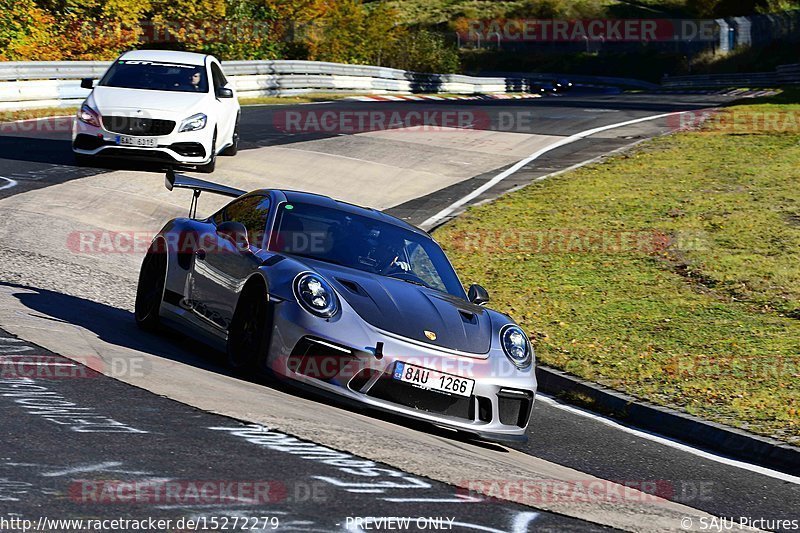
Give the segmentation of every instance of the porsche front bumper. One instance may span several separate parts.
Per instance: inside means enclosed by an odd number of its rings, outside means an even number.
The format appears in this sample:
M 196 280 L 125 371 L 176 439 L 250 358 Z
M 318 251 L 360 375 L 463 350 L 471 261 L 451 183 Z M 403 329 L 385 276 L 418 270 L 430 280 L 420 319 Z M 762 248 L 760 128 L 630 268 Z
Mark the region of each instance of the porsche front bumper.
M 294 301 L 283 301 L 275 305 L 274 324 L 268 363 L 274 374 L 373 408 L 499 441 L 524 441 L 537 387 L 533 364 L 522 370 L 514 366 L 494 342 L 489 354 L 465 354 L 400 337 L 373 327 L 364 321 L 345 304 L 338 320 L 325 320 L 311 315 Z M 470 396 L 462 396 L 425 389 L 394 379 L 392 375 L 397 361 L 463 378 L 473 379 L 475 383 Z

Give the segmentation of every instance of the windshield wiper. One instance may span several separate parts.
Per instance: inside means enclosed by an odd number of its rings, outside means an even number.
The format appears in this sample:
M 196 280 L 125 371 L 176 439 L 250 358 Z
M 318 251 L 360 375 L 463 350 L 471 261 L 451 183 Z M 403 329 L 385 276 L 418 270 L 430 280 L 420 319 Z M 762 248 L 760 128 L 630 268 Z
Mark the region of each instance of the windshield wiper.
M 396 279 L 412 284 L 419 286 L 426 287 L 424 288 L 434 289 L 425 283 L 418 281 L 401 277 L 399 277 L 396 275 L 388 275 L 385 277 L 393 278 L 391 279 Z

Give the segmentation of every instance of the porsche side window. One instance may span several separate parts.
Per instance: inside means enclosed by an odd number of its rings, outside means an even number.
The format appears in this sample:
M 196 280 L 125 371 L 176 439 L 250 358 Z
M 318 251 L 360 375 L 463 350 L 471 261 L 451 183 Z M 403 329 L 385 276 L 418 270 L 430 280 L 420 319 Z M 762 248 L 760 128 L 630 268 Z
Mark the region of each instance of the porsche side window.
M 406 253 L 408 258 L 410 270 L 415 274 L 429 286 L 442 291 L 446 291 L 445 285 L 438 273 L 431 259 L 423 247 L 419 244 L 406 241 Z
M 265 231 L 267 219 L 269 214 L 270 202 L 268 197 L 257 195 L 253 195 L 234 201 L 213 217 L 216 224 L 226 221 L 233 221 L 242 223 L 248 229 L 248 239 L 253 246 L 261 247 Z

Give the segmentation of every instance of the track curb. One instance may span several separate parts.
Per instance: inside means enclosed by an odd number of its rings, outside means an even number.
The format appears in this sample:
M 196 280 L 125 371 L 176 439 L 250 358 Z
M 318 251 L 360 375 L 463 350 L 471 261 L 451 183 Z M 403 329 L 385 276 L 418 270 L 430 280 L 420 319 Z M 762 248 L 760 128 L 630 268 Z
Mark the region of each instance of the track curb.
M 793 475 L 800 475 L 800 448 L 788 444 L 778 440 L 753 434 L 746 431 L 706 420 L 665 407 L 656 405 L 594 383 L 579 378 L 562 371 L 539 365 L 535 369 L 540 392 L 559 397 L 571 394 L 578 394 L 589 399 L 590 405 L 584 407 L 637 428 L 700 447 L 731 458 L 784 472 Z M 565 402 L 575 404 L 568 397 Z

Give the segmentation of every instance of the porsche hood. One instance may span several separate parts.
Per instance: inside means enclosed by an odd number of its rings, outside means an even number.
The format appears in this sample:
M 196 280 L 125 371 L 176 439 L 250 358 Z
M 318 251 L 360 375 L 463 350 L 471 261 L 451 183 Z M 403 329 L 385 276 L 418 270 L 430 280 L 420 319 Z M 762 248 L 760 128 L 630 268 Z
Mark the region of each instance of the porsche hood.
M 486 354 L 490 351 L 492 330 L 491 318 L 487 310 L 456 297 L 399 280 L 346 268 L 316 263 L 314 268 L 327 279 L 354 310 L 369 324 L 385 331 L 433 346 L 475 354 Z

